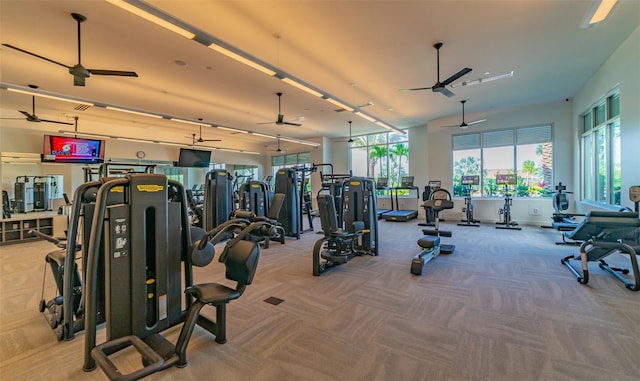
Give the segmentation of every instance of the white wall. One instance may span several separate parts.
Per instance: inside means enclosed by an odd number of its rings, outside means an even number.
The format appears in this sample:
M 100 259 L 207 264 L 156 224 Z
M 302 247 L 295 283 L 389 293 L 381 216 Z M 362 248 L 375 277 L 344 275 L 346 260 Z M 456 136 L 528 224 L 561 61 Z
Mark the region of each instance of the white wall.
M 620 93 L 622 173 L 622 206 L 632 207 L 632 203 L 628 199 L 628 190 L 631 185 L 640 185 L 640 170 L 638 166 L 640 162 L 640 27 L 638 27 L 618 48 L 590 79 L 577 94 L 574 99 L 574 106 L 572 115 L 573 127 L 572 135 L 576 145 L 580 136 L 580 114 L 586 111 L 619 83 Z M 574 189 L 582 191 L 581 187 L 580 170 L 581 161 L 580 148 L 577 144 L 572 158 L 574 175 L 573 183 Z M 579 202 L 579 209 L 585 211 L 592 208 L 591 203 Z

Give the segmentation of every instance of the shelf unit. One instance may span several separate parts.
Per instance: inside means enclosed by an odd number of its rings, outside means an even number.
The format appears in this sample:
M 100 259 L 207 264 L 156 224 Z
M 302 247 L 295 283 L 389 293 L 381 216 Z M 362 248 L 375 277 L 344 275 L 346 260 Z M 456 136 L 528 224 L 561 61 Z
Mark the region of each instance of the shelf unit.
M 26 242 L 39 239 L 28 234 L 28 230 L 36 230 L 44 234 L 50 235 L 54 235 L 54 215 L 46 213 L 27 213 L 25 214 L 15 215 L 11 218 L 0 221 L 0 245 L 5 245 L 9 244 Z

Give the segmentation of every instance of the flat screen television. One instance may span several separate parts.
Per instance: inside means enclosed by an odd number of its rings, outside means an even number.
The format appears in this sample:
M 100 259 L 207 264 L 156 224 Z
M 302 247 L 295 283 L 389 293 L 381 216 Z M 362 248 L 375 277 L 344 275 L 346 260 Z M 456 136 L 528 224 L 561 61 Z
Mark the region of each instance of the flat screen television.
M 100 163 L 104 162 L 105 140 L 90 139 L 62 136 L 44 135 L 42 162 L 63 163 L 72 163 L 87 164 Z
M 184 148 L 180 148 L 179 158 L 177 166 L 182 167 L 209 167 L 211 155 L 210 151 L 190 149 Z

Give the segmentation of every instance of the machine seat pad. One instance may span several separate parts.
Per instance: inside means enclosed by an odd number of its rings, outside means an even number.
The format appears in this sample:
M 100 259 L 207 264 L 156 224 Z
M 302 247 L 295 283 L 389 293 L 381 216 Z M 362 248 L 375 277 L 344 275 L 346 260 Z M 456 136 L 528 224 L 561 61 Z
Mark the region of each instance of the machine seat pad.
M 189 287 L 185 291 L 186 294 L 191 295 L 203 303 L 216 305 L 229 302 L 230 301 L 239 298 L 241 294 L 240 291 L 234 289 L 218 283 L 205 283 L 203 284 L 199 284 Z
M 580 223 L 560 222 L 553 222 L 552 225 L 553 228 L 559 231 L 571 231 L 575 229 L 579 224 Z
M 440 237 L 432 237 L 426 236 L 421 238 L 420 238 L 417 243 L 421 248 L 428 249 L 436 247 L 440 245 Z

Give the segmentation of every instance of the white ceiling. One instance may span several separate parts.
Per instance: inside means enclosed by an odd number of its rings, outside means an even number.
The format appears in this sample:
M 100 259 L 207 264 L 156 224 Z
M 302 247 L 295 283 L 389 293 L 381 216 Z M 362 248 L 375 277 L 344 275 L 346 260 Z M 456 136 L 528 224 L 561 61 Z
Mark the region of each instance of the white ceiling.
M 432 1 L 184 1 L 150 0 L 149 4 L 276 67 L 351 104 L 375 103 L 363 110 L 401 129 L 424 124 L 429 120 L 460 114 L 460 101 L 467 99 L 466 110 L 469 114 L 571 98 L 607 58 L 640 23 L 640 0 L 620 0 L 607 21 L 587 29 L 578 27 L 592 4 L 591 0 Z M 10 44 L 71 66 L 77 63 L 76 23 L 69 14 L 74 11 L 88 17 L 82 25 L 82 64 L 87 68 L 137 71 L 139 78 L 91 76 L 84 87 L 73 86 L 73 78 L 63 67 L 1 46 L 0 51 L 0 82 L 21 86 L 36 84 L 41 90 L 135 109 L 266 133 L 304 139 L 322 136 L 335 137 L 348 135 L 348 120 L 353 120 L 353 135 L 383 130 L 378 126 L 348 112 L 334 112 L 337 107 L 217 53 L 203 45 L 180 36 L 103 1 L 0 1 L 0 43 Z M 79 130 L 187 142 L 198 127 L 92 107 L 85 111 L 74 110 L 74 104 L 36 97 L 36 113 L 40 118 L 72 121 L 74 115 L 79 115 Z M 457 95 L 451 98 L 430 91 L 398 92 L 400 88 L 432 86 L 436 81 L 436 41 L 445 43 L 440 52 L 440 77 L 441 81 L 465 67 L 474 69 L 460 80 L 469 80 L 514 70 L 513 78 L 451 89 Z M 237 148 L 263 148 L 274 140 L 206 128 L 205 138 L 223 138 L 222 146 Z M 0 90 L 0 117 L 21 118 L 17 110 L 31 111 L 31 96 Z M 277 119 L 277 92 L 283 92 L 282 106 L 285 119 L 305 117 L 302 127 L 259 124 Z M 55 131 L 68 126 L 3 119 L 1 126 Z M 187 66 L 176 65 L 175 60 L 185 61 Z

